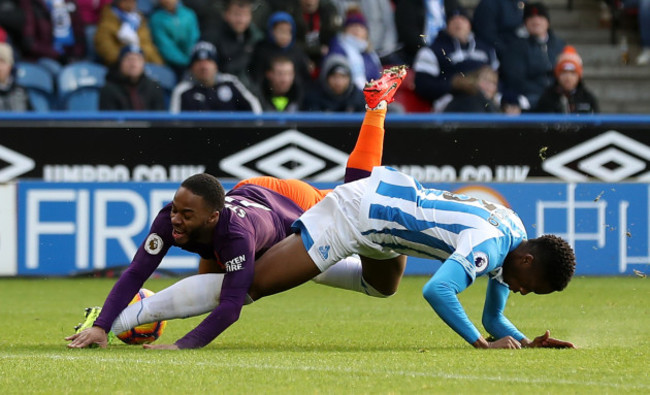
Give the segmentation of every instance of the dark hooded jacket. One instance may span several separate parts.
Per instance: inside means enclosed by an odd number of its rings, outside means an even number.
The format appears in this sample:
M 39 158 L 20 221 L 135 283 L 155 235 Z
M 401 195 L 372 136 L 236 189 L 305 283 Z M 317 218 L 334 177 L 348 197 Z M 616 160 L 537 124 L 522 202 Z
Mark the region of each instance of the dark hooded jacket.
M 258 82 L 263 79 L 265 71 L 269 69 L 271 59 L 278 56 L 283 56 L 292 60 L 296 71 L 296 77 L 300 83 L 306 83 L 311 80 L 308 66 L 309 59 L 303 49 L 295 44 L 296 30 L 295 22 L 292 16 L 285 12 L 276 12 L 269 17 L 267 26 L 266 39 L 258 43 L 255 48 L 249 67 L 250 74 L 252 80 Z M 272 33 L 273 27 L 279 22 L 285 22 L 290 24 L 292 28 L 292 35 L 293 39 L 289 45 L 285 47 L 281 47 L 276 43 L 275 38 Z
M 365 99 L 362 91 L 357 88 L 351 80 L 347 90 L 342 95 L 336 95 L 332 92 L 327 83 L 327 78 L 331 71 L 336 67 L 344 67 L 350 75 L 350 67 L 346 57 L 336 54 L 327 57 L 322 65 L 320 75 L 313 88 L 306 93 L 303 105 L 303 111 L 342 112 L 361 112 L 365 111 Z
M 132 82 L 117 69 L 113 68 L 107 76 L 106 83 L 100 92 L 99 109 L 105 111 L 162 111 L 166 110 L 163 90 L 158 84 L 143 74 L 136 82 Z
M 547 88 L 540 98 L 536 106 L 533 111 L 540 113 L 573 113 L 588 114 L 599 113 L 599 106 L 596 98 L 584 85 L 581 79 L 575 90 L 569 93 L 565 93 L 556 81 L 553 86 Z

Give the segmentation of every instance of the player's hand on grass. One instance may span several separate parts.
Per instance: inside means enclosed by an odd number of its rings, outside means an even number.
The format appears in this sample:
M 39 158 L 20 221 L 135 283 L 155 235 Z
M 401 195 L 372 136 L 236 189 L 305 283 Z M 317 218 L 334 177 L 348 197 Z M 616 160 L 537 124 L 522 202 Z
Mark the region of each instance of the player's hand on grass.
M 489 347 L 487 348 L 494 349 L 521 349 L 521 343 L 511 336 L 507 336 L 492 342 L 489 342 Z
M 550 337 L 550 331 L 547 329 L 544 335 L 536 337 L 533 341 L 528 341 L 528 343 L 525 343 L 525 347 L 529 347 L 536 348 L 534 347 L 545 348 L 571 348 L 575 349 L 576 347 L 573 343 L 566 341 L 555 339 Z
M 174 344 L 144 344 L 142 348 L 149 349 L 172 350 L 179 350 L 178 346 Z
M 68 341 L 72 341 L 66 346 L 69 348 L 84 348 L 89 346 L 93 344 L 96 344 L 105 349 L 108 343 L 106 331 L 99 327 L 91 327 L 80 332 L 64 338 Z
M 519 349 L 522 347 L 521 343 L 511 336 L 507 336 L 500 339 L 494 341 L 488 342 L 485 338 L 481 337 L 473 344 L 475 348 L 490 349 Z

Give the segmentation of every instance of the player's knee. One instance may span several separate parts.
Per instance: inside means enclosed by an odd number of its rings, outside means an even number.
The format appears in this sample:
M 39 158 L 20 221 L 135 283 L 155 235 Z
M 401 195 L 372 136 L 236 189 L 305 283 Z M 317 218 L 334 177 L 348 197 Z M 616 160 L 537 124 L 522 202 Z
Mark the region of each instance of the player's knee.
M 393 295 L 397 292 L 397 286 L 386 285 L 380 286 L 379 285 L 375 286 L 364 280 L 363 276 L 361 279 L 361 283 L 364 293 L 372 297 L 385 298 L 389 297 Z

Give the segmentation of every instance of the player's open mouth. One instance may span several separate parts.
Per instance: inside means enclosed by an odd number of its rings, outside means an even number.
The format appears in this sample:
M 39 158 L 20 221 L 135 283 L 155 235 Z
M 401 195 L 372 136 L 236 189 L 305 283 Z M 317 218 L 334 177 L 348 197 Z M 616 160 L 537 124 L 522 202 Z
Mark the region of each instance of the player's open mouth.
M 176 229 L 173 229 L 172 234 L 173 238 L 176 239 L 182 238 L 185 234 L 183 231 L 180 231 Z

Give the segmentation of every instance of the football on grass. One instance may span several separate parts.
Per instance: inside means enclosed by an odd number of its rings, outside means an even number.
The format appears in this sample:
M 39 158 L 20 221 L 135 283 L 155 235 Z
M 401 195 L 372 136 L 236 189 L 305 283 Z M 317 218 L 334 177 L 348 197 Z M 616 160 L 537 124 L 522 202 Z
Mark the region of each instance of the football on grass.
M 167 323 L 166 321 L 158 321 L 156 322 L 141 325 L 119 334 L 117 336 L 120 340 L 127 344 L 136 345 L 153 342 L 161 336 Z M 129 304 L 130 305 L 136 303 L 147 297 L 154 295 L 154 292 L 142 287 Z

